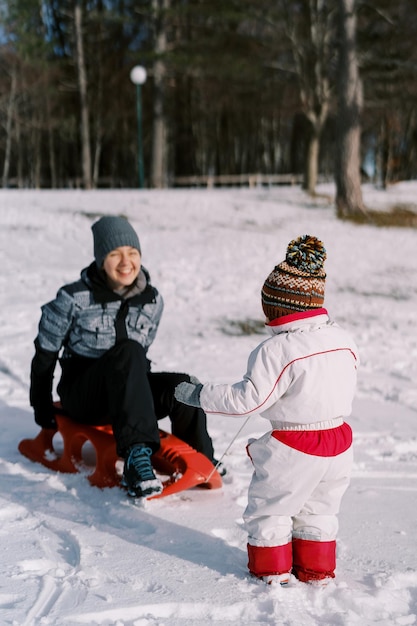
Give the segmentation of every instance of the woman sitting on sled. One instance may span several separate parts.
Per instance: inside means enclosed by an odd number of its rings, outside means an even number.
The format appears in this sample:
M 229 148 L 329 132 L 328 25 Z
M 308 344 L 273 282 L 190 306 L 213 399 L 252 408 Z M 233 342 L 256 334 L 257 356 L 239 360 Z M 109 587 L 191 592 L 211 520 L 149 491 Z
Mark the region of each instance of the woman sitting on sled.
M 30 403 L 34 407 L 35 422 L 43 428 L 56 428 L 55 412 L 52 400 L 53 375 L 59 356 L 62 374 L 57 389 L 64 410 L 74 421 L 95 425 L 110 423 L 115 437 L 118 455 L 124 459 L 123 483 L 132 497 L 149 497 L 162 492 L 162 485 L 152 469 L 151 456 L 160 447 L 158 420 L 169 415 L 172 423 L 172 433 L 213 461 L 213 445 L 206 426 L 206 416 L 202 409 L 187 406 L 177 401 L 174 396 L 175 387 L 181 382 L 190 381 L 190 376 L 182 373 L 151 373 L 147 352 L 155 337 L 163 309 L 163 298 L 151 283 L 149 273 L 141 264 L 141 249 L 137 234 L 127 220 L 121 217 L 105 216 L 92 225 L 95 261 L 81 272 L 80 280 L 60 288 L 55 299 L 43 306 L 31 369 Z

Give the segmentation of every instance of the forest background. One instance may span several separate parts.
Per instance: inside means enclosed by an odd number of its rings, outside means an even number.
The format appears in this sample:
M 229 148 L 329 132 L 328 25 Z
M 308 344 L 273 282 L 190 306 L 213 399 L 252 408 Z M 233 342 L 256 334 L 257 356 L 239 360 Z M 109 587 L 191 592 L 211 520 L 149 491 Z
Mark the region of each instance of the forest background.
M 377 0 L 367 1 L 339 0 L 0 0 L 0 169 L 3 187 L 32 188 L 114 188 L 137 187 L 142 157 L 144 172 L 143 187 L 159 188 L 202 183 L 235 181 L 302 180 L 305 188 L 313 192 L 318 180 L 333 180 L 340 160 L 343 123 L 359 134 L 360 143 L 348 152 L 348 161 L 358 152 L 354 166 L 363 178 L 385 186 L 394 181 L 417 178 L 417 5 L 414 0 Z M 131 82 L 130 71 L 139 64 L 147 70 L 147 81 L 139 88 Z

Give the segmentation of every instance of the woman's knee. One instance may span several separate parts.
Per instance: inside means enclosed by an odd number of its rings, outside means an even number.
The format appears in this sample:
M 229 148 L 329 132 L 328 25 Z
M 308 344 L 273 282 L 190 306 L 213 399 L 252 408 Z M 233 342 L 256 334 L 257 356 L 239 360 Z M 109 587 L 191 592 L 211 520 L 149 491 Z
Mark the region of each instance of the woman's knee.
M 108 351 L 107 356 L 110 359 L 117 359 L 118 364 L 126 362 L 131 363 L 135 361 L 145 364 L 148 369 L 148 360 L 146 355 L 146 351 L 141 344 L 131 339 L 126 339 L 116 345 Z
M 141 353 L 146 354 L 146 352 L 142 345 L 136 341 L 132 339 L 126 339 L 116 344 L 109 351 L 133 353 Z

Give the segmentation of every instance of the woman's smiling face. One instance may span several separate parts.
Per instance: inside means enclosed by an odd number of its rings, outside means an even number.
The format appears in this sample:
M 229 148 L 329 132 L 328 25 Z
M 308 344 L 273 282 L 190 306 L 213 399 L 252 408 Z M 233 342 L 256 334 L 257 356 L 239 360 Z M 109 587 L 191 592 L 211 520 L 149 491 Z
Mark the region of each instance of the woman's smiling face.
M 134 282 L 138 275 L 141 267 L 141 256 L 139 252 L 136 248 L 129 246 L 121 246 L 111 251 L 105 258 L 103 264 L 103 268 L 106 274 L 109 286 L 114 290 L 118 290 L 130 286 Z

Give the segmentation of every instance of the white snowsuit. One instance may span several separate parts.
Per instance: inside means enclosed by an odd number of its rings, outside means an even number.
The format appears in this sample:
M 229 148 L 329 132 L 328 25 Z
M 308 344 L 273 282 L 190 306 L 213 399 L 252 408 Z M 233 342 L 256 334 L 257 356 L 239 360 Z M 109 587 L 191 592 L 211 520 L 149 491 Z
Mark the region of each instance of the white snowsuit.
M 251 353 L 243 380 L 232 385 L 205 384 L 201 389 L 200 403 L 206 413 L 240 417 L 256 413 L 270 420 L 272 430 L 248 444 L 248 452 L 255 468 L 248 494 L 248 504 L 244 516 L 248 537 L 249 570 L 257 576 L 285 573 L 292 570 L 301 581 L 334 576 L 336 540 L 338 526 L 337 515 L 342 497 L 349 483 L 352 461 L 352 432 L 343 419 L 351 413 L 359 361 L 357 348 L 350 335 L 329 319 L 326 308 L 278 318 L 268 326 L 273 336 L 265 340 Z

